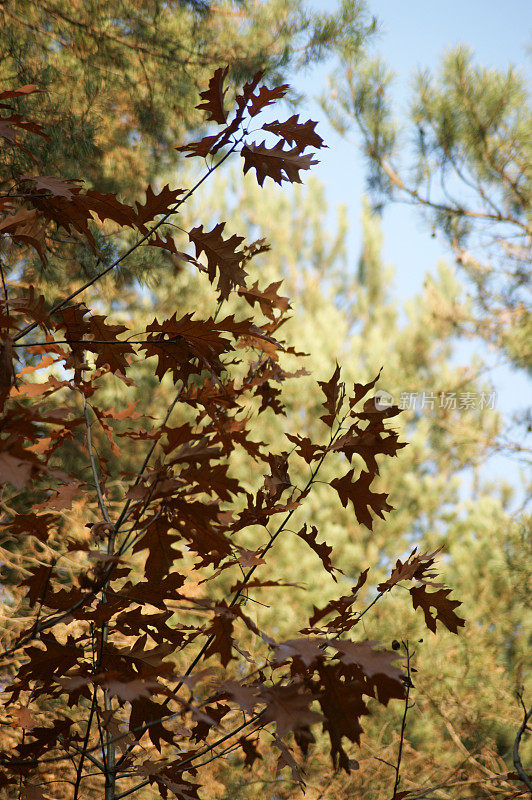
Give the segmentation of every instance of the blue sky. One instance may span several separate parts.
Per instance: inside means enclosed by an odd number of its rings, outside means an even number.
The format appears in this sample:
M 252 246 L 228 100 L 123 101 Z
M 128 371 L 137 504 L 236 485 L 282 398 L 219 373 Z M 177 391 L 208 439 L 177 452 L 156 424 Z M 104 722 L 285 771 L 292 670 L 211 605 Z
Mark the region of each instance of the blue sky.
M 396 74 L 394 96 L 398 117 L 407 106 L 412 74 L 418 69 L 436 69 L 444 51 L 460 43 L 469 44 L 479 64 L 504 70 L 512 63 L 530 77 L 532 61 L 532 3 L 521 0 L 507 0 L 503 3 L 490 0 L 401 0 L 368 0 L 369 11 L 379 19 L 379 31 L 372 48 L 374 53 L 383 56 Z M 426 272 L 434 269 L 439 259 L 451 260 L 446 245 L 432 238 L 418 212 L 406 205 L 395 204 L 387 207 L 383 215 L 384 261 L 396 268 L 396 295 L 402 302 L 421 288 Z M 317 128 L 330 148 L 320 152 L 321 163 L 312 171 L 325 185 L 329 204 L 333 207 L 340 203 L 347 207 L 351 230 L 350 241 L 354 264 L 359 252 L 361 199 L 365 186 L 364 162 L 356 147 L 357 133 L 353 130 L 351 143 L 334 133 L 317 102 L 309 100 L 304 110 L 319 123 Z M 497 406 L 509 418 L 512 412 L 529 405 L 532 394 L 530 383 L 523 374 L 504 366 L 491 370 L 490 376 L 498 395 Z M 310 70 L 293 81 L 295 88 L 312 98 L 327 91 L 327 75 L 334 67 L 333 63 Z M 518 463 L 508 462 L 508 457 L 495 457 L 489 466 L 489 476 L 504 476 L 514 483 L 518 482 Z M 497 358 L 480 345 L 464 344 L 457 350 L 456 361 L 466 364 L 474 351 L 492 364 Z M 315 9 L 332 10 L 336 4 L 333 0 L 306 0 Z

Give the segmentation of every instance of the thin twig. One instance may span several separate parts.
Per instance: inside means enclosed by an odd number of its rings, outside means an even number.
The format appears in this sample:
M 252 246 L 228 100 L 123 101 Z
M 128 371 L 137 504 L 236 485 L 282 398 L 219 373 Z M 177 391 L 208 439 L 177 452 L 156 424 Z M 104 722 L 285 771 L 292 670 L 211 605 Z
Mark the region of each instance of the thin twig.
M 83 393 L 83 406 L 86 423 L 87 438 L 87 442 L 92 470 L 94 478 L 95 486 L 97 492 L 100 509 L 105 520 L 109 525 L 111 522 L 106 506 L 100 484 L 100 480 L 94 454 L 91 431 L 91 426 L 86 398 Z
M 513 747 L 513 763 L 520 778 L 532 795 L 532 781 L 525 771 L 522 764 L 519 752 L 520 743 L 523 735 L 527 729 L 528 722 L 532 716 L 532 707 L 527 710 L 523 700 L 522 694 L 518 693 L 518 698 L 524 713 L 523 720 L 515 739 Z
M 9 306 L 9 301 L 8 292 L 5 279 L 3 263 L 0 258 L 0 276 L 3 290 L 5 299 L 6 313 L 9 318 L 10 313 Z
M 85 757 L 88 755 L 88 745 L 96 703 L 96 689 L 94 686 L 92 694 L 90 713 L 88 720 L 81 754 L 77 770 L 74 791 L 73 800 L 77 800 L 81 783 L 83 765 Z
M 397 793 L 401 778 L 400 777 L 400 771 L 402 756 L 406 726 L 407 715 L 409 708 L 409 698 L 410 688 L 412 687 L 410 662 L 411 660 L 411 655 L 408 642 L 403 642 L 407 658 L 407 675 L 405 681 L 406 689 L 405 702 L 401 728 L 398 754 L 397 758 L 397 762 L 395 766 L 395 780 L 393 790 L 392 800 L 396 800 Z

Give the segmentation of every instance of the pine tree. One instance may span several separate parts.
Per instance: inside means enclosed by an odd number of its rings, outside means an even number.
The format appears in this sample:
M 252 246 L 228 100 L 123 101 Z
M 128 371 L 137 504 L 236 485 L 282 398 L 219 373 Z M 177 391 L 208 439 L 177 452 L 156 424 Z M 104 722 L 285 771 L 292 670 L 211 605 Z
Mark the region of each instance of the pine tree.
M 376 205 L 390 200 L 406 200 L 422 211 L 428 230 L 444 240 L 466 277 L 474 302 L 470 315 L 458 322 L 463 336 L 472 331 L 500 349 L 512 363 L 527 370 L 531 368 L 530 264 L 532 243 L 531 210 L 532 197 L 531 138 L 532 113 L 524 75 L 511 65 L 506 72 L 478 67 L 467 47 L 461 46 L 447 53 L 436 76 L 425 70 L 416 74 L 409 114 L 403 126 L 394 119 L 392 76 L 383 60 L 345 61 L 333 81 L 333 93 L 324 104 L 334 125 L 342 132 L 354 124 L 361 133 L 368 164 L 369 182 Z
M 79 4 L 61 0 L 8 2 L 1 5 L 0 84 L 36 84 L 43 93 L 32 104 L 33 117 L 51 128 L 51 139 L 32 141 L 32 155 L 38 156 L 44 174 L 59 169 L 64 176 L 89 180 L 101 191 L 118 191 L 127 200 L 138 199 L 139 192 L 162 172 L 176 167 L 179 157 L 174 148 L 192 128 L 203 125 L 204 115 L 195 110 L 198 94 L 217 67 L 230 65 L 229 81 L 236 86 L 263 69 L 272 83 L 283 83 L 291 72 L 321 60 L 335 47 L 350 47 L 353 53 L 371 30 L 371 21 L 360 3 L 344 3 L 330 13 L 314 13 L 297 0 L 270 0 L 263 2 L 187 0 L 162 4 L 153 0 L 141 4 L 128 0 L 116 6 L 96 0 Z M 21 153 L 8 151 L 5 161 L 16 171 Z
M 32 102 L 32 119 L 46 127 L 48 138 L 26 133 L 27 153 L 5 141 L 0 166 L 2 189 L 15 193 L 31 191 L 31 184 L 15 186 L 12 176 L 32 172 L 36 157 L 41 176 L 83 177 L 91 189 L 119 194 L 121 201 L 143 203 L 146 184 L 151 184 L 155 192 L 163 188 L 162 174 L 174 185 L 176 172 L 183 174 L 184 156 L 176 150 L 190 130 L 204 128 L 204 113 L 195 109 L 198 95 L 216 68 L 229 66 L 228 86 L 239 85 L 262 69 L 274 84 L 284 83 L 294 71 L 323 60 L 336 46 L 354 53 L 372 32 L 372 23 L 361 2 L 342 2 L 333 12 L 321 13 L 310 10 L 299 0 L 212 1 L 190 0 L 162 4 L 156 0 L 140 3 L 130 0 L 115 5 L 97 0 L 88 2 L 9 0 L 0 7 L 0 88 L 36 84 L 42 92 Z M 65 279 L 72 283 L 90 278 L 133 244 L 133 234 L 110 238 L 118 226 L 108 221 L 102 224 L 90 223 L 97 249 L 96 255 L 73 234 L 69 257 L 65 249 L 65 231 L 58 244 L 62 257 L 51 255 L 45 270 L 30 250 L 16 268 L 18 277 L 39 286 L 53 304 Z M 113 275 L 123 286 L 133 280 L 150 281 L 155 271 L 171 265 L 172 255 L 153 249 L 146 260 L 140 251 Z M 292 94 L 291 102 L 297 105 L 298 97 Z

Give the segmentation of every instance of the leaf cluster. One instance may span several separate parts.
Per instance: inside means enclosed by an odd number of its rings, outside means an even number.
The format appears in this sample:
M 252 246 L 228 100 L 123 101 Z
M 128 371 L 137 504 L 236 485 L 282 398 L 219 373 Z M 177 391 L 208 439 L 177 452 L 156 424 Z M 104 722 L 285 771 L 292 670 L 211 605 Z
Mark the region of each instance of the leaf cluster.
M 245 604 L 271 591 L 297 589 L 297 578 L 288 585 L 276 578 L 274 548 L 298 509 L 305 507 L 327 458 L 345 457 L 350 468 L 327 483 L 367 530 L 391 509 L 386 493 L 373 491 L 381 458 L 393 458 L 404 445 L 388 422 L 400 412 L 396 406 L 381 408 L 372 394 L 379 378 L 347 387 L 337 364 L 330 379 L 319 384 L 323 396 L 316 439 L 288 433 L 291 449 L 274 452 L 268 442 L 255 439 L 256 419 L 266 412 L 284 416 L 278 385 L 299 375 L 285 369 L 285 359 L 302 357 L 281 335 L 291 305 L 277 283 L 248 285 L 247 264 L 267 246 L 262 239 L 245 245 L 241 236 L 224 237 L 224 221 L 207 231 L 201 223 L 186 232 L 196 254 L 178 251 L 173 236 L 160 234 L 161 227 L 233 152 L 240 152 L 244 173 L 254 169 L 258 182 L 293 183 L 314 163 L 312 148 L 324 146 L 312 121 L 300 122 L 298 115 L 261 124 L 258 131 L 278 138 L 271 149 L 257 141 L 252 126 L 261 112 L 287 93 L 287 85 L 267 88 L 259 72 L 237 92 L 231 113 L 226 108 L 225 69 L 217 69 L 202 96 L 201 108 L 218 131 L 180 149 L 210 162 L 203 177 L 190 189 L 148 188 L 135 206 L 61 176 L 18 174 L 0 201 L 4 256 L 17 264 L 32 248 L 43 262 L 57 245 L 55 233 L 76 234 L 101 258 L 91 227 L 108 221 L 134 232 L 134 245 L 51 307 L 32 287 L 5 285 L 1 314 L 1 402 L 0 475 L 9 488 L 9 506 L 1 528 L 6 542 L 17 541 L 39 557 L 19 580 L 1 655 L 7 675 L 5 709 L 12 720 L 13 738 L 0 752 L 0 788 L 40 794 L 49 769 L 75 800 L 94 777 L 108 800 L 129 796 L 150 783 L 163 797 L 197 798 L 207 763 L 239 748 L 251 767 L 269 736 L 278 755 L 277 770 L 288 768 L 294 781 L 304 785 L 304 762 L 319 724 L 328 739 L 332 765 L 349 773 L 354 764 L 347 742 L 359 744 L 370 699 L 384 706 L 394 699 L 408 702 L 408 676 L 397 663 L 397 653 L 356 634 L 359 621 L 388 593 L 407 583 L 414 608 L 421 608 L 426 626 L 434 633 L 438 622 L 454 634 L 464 624 L 447 589 L 435 579 L 435 552 L 401 556 L 388 579 L 374 588 L 371 602 L 363 608 L 359 593 L 368 582 L 368 567 L 344 596 L 314 611 L 292 638 L 279 642 L 254 619 Z M 80 297 L 142 245 L 174 253 L 217 290 L 218 311 L 204 319 L 193 312 L 154 319 L 142 331 L 109 319 L 80 301 Z M 157 381 L 171 384 L 174 397 L 161 423 L 148 428 L 150 397 L 144 407 L 108 408 L 104 388 L 114 380 L 131 387 L 136 363 L 148 363 Z M 142 463 L 115 485 L 96 446 L 95 429 L 116 453 L 119 438 L 150 441 Z M 11 109 L 10 99 L 36 93 L 34 85 L 2 92 L 3 128 L 15 148 L 27 147 L 17 134 L 48 135 Z M 311 518 L 297 533 L 335 581 L 345 579 Z M 252 310 L 258 305 L 266 321 L 220 313 L 230 295 L 240 296 Z M 64 455 L 76 441 L 84 457 L 83 469 L 68 471 Z M 298 487 L 290 476 L 296 461 L 307 464 L 309 480 Z M 246 468 L 237 478 L 231 471 L 234 453 L 242 454 Z M 65 513 L 76 504 L 83 521 L 68 527 Z

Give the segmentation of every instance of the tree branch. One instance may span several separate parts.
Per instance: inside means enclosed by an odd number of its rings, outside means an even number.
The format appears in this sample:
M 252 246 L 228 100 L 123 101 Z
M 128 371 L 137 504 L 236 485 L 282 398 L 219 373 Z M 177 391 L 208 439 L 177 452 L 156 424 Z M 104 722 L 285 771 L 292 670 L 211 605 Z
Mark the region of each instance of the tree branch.
M 522 694 L 518 692 L 518 698 L 524 713 L 523 720 L 515 739 L 512 752 L 513 760 L 514 765 L 519 776 L 522 781 L 527 787 L 532 795 L 532 781 L 529 775 L 524 770 L 520 756 L 519 750 L 522 737 L 527 729 L 528 722 L 532 716 L 532 706 L 528 711 L 523 700 Z
M 395 767 L 395 778 L 393 790 L 392 800 L 396 800 L 398 790 L 401 778 L 400 771 L 406 727 L 407 714 L 409 709 L 409 698 L 410 690 L 413 685 L 411 679 L 411 655 L 408 642 L 403 642 L 407 658 L 407 675 L 405 681 L 406 690 L 404 708 L 401 726 L 399 745 L 397 760 Z

